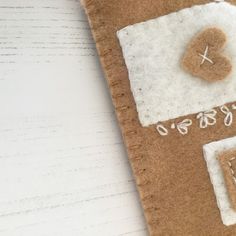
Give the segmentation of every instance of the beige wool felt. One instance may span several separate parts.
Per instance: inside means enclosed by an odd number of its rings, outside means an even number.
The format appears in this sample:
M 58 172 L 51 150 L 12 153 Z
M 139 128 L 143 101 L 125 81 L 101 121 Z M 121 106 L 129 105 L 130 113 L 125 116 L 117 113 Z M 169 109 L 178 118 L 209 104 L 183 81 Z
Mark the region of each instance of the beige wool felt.
M 140 22 L 168 14 L 194 5 L 212 2 L 207 0 L 128 0 L 83 0 L 85 9 L 88 16 L 102 65 L 109 88 L 132 168 L 136 182 L 150 235 L 155 236 L 161 236 L 165 235 L 172 236 L 211 236 L 223 235 L 232 236 L 236 235 L 236 225 L 228 227 L 222 223 L 220 214 L 203 155 L 202 146 L 215 140 L 219 140 L 236 135 L 236 122 L 226 128 L 223 122 L 225 117 L 218 109 L 216 125 L 203 130 L 199 128 L 199 123 L 193 122 L 192 130 L 186 137 L 174 132 L 167 136 L 161 137 L 157 133 L 155 125 L 145 128 L 140 124 L 128 77 L 128 73 L 117 37 L 116 32 L 128 25 Z M 195 114 L 187 117 L 193 119 Z M 166 125 L 170 125 L 172 121 L 168 121 Z M 231 1 L 235 4 L 236 0 Z
M 232 69 L 231 63 L 229 59 L 223 55 L 223 50 L 224 46 L 227 42 L 226 36 L 222 30 L 218 28 L 209 28 L 204 30 L 196 36 L 192 40 L 187 47 L 186 52 L 182 60 L 182 67 L 189 73 L 197 77 L 201 78 L 210 82 L 212 82 L 225 79 L 230 73 Z
M 232 150 L 224 151 L 224 152 L 219 154 L 218 159 L 220 163 L 221 169 L 222 169 L 224 178 L 228 192 L 228 195 L 230 199 L 231 203 L 233 209 L 236 210 L 236 149 L 230 149 Z

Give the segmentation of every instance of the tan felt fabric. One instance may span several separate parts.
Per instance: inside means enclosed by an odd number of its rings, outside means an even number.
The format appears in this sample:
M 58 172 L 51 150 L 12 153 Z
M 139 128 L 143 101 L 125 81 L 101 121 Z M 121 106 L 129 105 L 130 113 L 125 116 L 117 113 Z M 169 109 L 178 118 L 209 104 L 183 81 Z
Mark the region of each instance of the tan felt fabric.
M 183 58 L 182 63 L 183 68 L 190 73 L 195 76 L 211 82 L 225 79 L 230 73 L 232 69 L 231 61 L 222 54 L 222 50 L 227 40 L 226 36 L 223 31 L 217 28 L 209 28 L 204 30 L 193 39 L 187 47 L 186 52 Z
M 225 115 L 218 110 L 217 124 L 201 130 L 194 116 L 189 116 L 194 122 L 188 135 L 183 136 L 176 132 L 170 132 L 170 135 L 163 137 L 158 134 L 154 125 L 143 129 L 139 122 L 135 104 L 130 89 L 128 75 L 118 40 L 116 36 L 116 31 L 126 26 L 173 12 L 197 4 L 203 4 L 210 1 L 204 0 L 119 0 L 84 0 L 84 4 L 96 43 L 101 62 L 108 84 L 129 157 L 138 188 L 150 235 L 155 236 L 171 235 L 176 236 L 199 236 L 236 235 L 236 226 L 227 227 L 223 225 L 217 205 L 214 193 L 203 156 L 202 149 L 203 144 L 222 139 L 236 135 L 236 122 L 230 127 L 224 126 L 223 122 Z M 236 4 L 236 0 L 231 1 Z M 170 125 L 170 121 L 166 123 Z
M 236 149 L 232 149 L 234 150 L 229 150 L 224 152 L 220 154 L 218 158 L 220 162 L 220 165 L 222 169 L 228 193 L 233 209 L 236 210 Z

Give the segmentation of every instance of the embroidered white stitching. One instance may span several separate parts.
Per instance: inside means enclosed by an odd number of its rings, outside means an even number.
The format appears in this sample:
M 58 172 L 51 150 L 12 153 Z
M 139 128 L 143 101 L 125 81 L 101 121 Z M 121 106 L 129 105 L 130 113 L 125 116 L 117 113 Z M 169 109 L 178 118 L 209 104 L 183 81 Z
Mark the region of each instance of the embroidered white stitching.
M 231 171 L 232 176 L 235 184 L 236 184 L 236 177 L 235 172 L 232 167 L 232 161 L 236 159 L 236 157 L 232 157 L 228 162 L 228 165 Z
M 188 132 L 188 127 L 192 125 L 192 120 L 188 119 L 186 119 L 181 122 L 175 125 L 174 122 L 171 126 L 172 129 L 177 128 L 177 129 L 179 132 L 180 133 L 183 135 L 186 135 Z
M 158 124 L 156 128 L 158 132 L 161 136 L 165 136 L 168 135 L 168 130 L 163 126 L 164 125 Z
M 226 116 L 224 120 L 225 127 L 226 126 L 228 127 L 232 125 L 233 121 L 233 115 L 232 113 L 227 106 L 223 105 L 225 106 L 220 107 L 221 112 L 225 114 Z
M 209 57 L 208 59 L 208 54 L 209 46 L 207 45 L 205 50 L 204 53 L 205 54 L 200 54 L 199 52 L 199 56 L 201 56 L 203 58 L 201 62 L 201 65 L 204 64 L 205 61 L 207 61 L 212 64 L 215 64 L 213 62 Z
M 199 127 L 202 129 L 204 129 L 208 127 L 208 126 L 212 126 L 216 124 L 217 122 L 216 116 L 217 112 L 215 109 L 212 109 L 207 111 L 199 113 L 196 117 L 199 121 Z M 182 135 L 186 135 L 188 132 L 188 127 L 192 125 L 192 120 L 188 119 L 186 119 L 181 122 L 176 124 L 174 123 L 172 123 L 170 128 L 173 129 L 177 129 Z M 224 125 L 228 127 L 232 125 L 233 121 L 233 114 L 230 110 L 226 105 L 220 107 L 221 112 L 226 115 L 224 119 Z M 156 127 L 156 128 L 160 135 L 165 136 L 169 134 L 169 133 L 168 129 L 163 126 L 162 124 L 158 124 Z M 236 110 L 236 104 L 232 104 L 231 107 L 234 110 Z
M 208 127 L 209 126 L 215 125 L 216 123 L 216 119 L 215 117 L 217 113 L 217 111 L 213 109 L 211 109 L 211 110 L 199 113 L 196 118 L 200 120 L 200 128 L 204 129 Z

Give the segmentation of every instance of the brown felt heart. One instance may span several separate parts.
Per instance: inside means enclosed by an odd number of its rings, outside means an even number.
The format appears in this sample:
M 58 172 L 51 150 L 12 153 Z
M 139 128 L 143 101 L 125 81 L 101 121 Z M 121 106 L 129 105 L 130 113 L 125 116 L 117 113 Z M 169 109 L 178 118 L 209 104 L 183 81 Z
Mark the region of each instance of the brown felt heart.
M 222 51 L 225 44 L 227 40 L 226 36 L 223 31 L 217 28 L 208 28 L 193 38 L 187 47 L 186 52 L 182 60 L 182 65 L 185 70 L 195 76 L 211 82 L 222 80 L 226 78 L 230 73 L 232 69 L 231 63 L 229 59 L 222 55 Z

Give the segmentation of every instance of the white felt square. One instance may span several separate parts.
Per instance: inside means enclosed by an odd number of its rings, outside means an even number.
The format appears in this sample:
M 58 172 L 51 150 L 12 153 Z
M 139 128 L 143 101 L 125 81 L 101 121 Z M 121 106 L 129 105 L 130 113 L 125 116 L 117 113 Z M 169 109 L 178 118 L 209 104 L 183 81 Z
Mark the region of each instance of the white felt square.
M 221 217 L 224 224 L 228 226 L 229 225 L 236 224 L 236 212 L 231 206 L 230 200 L 228 194 L 224 179 L 223 172 L 221 168 L 220 164 L 217 158 L 219 154 L 220 153 L 226 150 L 228 150 L 236 147 L 236 137 L 226 139 L 210 143 L 203 146 L 203 151 L 209 174 L 214 190 L 217 202 L 218 207 L 220 211 Z
M 214 107 L 220 106 L 226 103 L 236 101 L 236 70 L 234 66 L 232 73 L 225 80 L 211 83 L 195 77 L 183 70 L 180 64 L 187 46 L 194 36 L 203 30 L 210 27 L 216 27 L 222 30 L 227 36 L 227 42 L 223 54 L 228 57 L 233 65 L 236 65 L 236 7 L 226 2 L 218 3 L 214 3 L 207 4 L 181 10 L 181 11 L 133 25 L 128 26 L 117 33 L 122 49 L 125 61 L 128 69 L 131 88 L 135 100 L 140 121 L 143 126 L 146 126 L 171 119 L 208 110 Z

